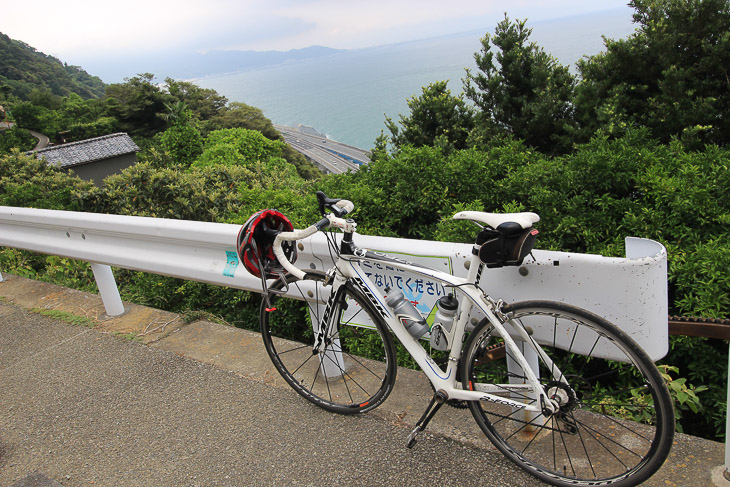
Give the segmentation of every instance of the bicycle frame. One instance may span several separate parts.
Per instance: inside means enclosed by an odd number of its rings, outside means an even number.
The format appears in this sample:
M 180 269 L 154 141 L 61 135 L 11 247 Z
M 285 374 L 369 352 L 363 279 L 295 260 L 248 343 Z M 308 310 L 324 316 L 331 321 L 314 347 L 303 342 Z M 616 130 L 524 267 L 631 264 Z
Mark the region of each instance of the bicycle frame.
M 668 389 L 648 356 L 610 322 L 587 311 L 563 302 L 535 300 L 505 305 L 486 294 L 479 286 L 484 267 L 521 264 L 536 235 L 531 227 L 540 217 L 530 212 L 503 214 L 463 211 L 452 218 L 484 225 L 476 238 L 465 279 L 440 270 L 355 246 L 355 221 L 342 218 L 354 209 L 348 200 L 332 200 L 319 191 L 317 195 L 323 219 L 306 229 L 276 234 L 273 244 L 275 258 L 285 269 L 273 292 L 306 300 L 312 323 L 285 315 L 271 321 L 274 307 L 261 307 L 261 327 L 265 347 L 279 373 L 301 396 L 324 409 L 345 414 L 364 413 L 380 405 L 390 392 L 397 377 L 392 334 L 429 379 L 436 392 L 406 441 L 410 449 L 436 413 L 447 401 L 467 401 L 478 426 L 502 453 L 532 475 L 555 485 L 635 485 L 655 473 L 667 457 L 671 446 L 674 416 Z M 327 236 L 335 266 L 330 267 L 317 257 L 311 271 L 298 268 L 286 259 L 281 242 L 302 240 L 330 226 L 344 232 L 341 242 Z M 415 327 L 407 321 L 416 311 L 404 308 L 401 293 L 392 293 L 395 288 L 412 301 L 422 316 L 434 317 L 432 348 L 448 350 L 446 363 L 419 340 L 426 330 L 422 323 Z M 611 376 L 618 373 L 612 361 L 627 363 L 632 374 L 615 381 L 619 389 L 611 389 Z M 452 293 L 459 302 L 452 324 L 453 297 L 439 302 L 440 309 L 435 309 L 432 299 Z M 575 353 L 597 359 L 587 367 L 574 363 Z M 369 360 L 357 356 L 363 342 L 375 350 Z M 523 245 L 509 250 L 504 237 L 518 235 Z M 632 427 L 634 417 L 657 426 Z M 571 384 L 554 361 L 564 360 Z M 482 316 L 486 317 L 472 332 L 469 326 Z M 292 334 L 276 332 L 292 323 Z M 343 330 L 344 325 L 378 330 Z M 638 391 L 637 401 L 622 399 Z M 646 404 L 650 393 L 654 405 Z M 284 289 L 291 282 L 295 290 Z
M 443 391 L 449 399 L 472 401 L 489 401 L 536 413 L 543 413 L 554 409 L 548 397 L 543 390 L 536 374 L 497 314 L 496 303 L 474 284 L 483 267 L 477 256 L 472 257 L 467 278 L 461 278 L 442 272 L 364 249 L 357 249 L 353 255 L 340 255 L 335 265 L 332 295 L 336 295 L 339 288 L 349 280 L 367 297 L 390 329 L 424 372 L 437 391 Z M 385 298 L 359 265 L 364 262 L 370 262 L 384 264 L 411 274 L 423 276 L 452 288 L 461 295 L 461 299 L 446 371 L 436 364 L 418 340 L 411 335 L 385 302 Z M 466 390 L 462 388 L 457 376 L 457 367 L 462 351 L 465 330 L 471 311 L 475 307 L 483 313 L 504 341 L 510 355 L 525 373 L 530 384 L 482 385 L 481 390 Z M 490 393 L 527 389 L 539 392 L 540 397 L 535 397 L 535 402 L 531 405 Z M 531 344 L 548 365 L 553 365 L 551 360 L 520 324 L 516 323 L 511 326 L 521 340 Z M 556 369 L 557 380 L 564 381 L 561 372 Z M 327 309 L 324 316 L 331 316 L 331 310 Z M 330 301 L 327 308 L 334 304 Z

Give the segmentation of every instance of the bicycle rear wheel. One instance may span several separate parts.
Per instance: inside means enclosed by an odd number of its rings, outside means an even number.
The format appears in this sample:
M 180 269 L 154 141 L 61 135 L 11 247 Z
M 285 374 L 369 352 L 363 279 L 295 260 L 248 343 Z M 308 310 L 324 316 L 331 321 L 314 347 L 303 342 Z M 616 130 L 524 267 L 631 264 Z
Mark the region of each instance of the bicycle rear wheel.
M 494 445 L 511 460 L 531 474 L 549 483 L 562 486 L 590 485 L 633 486 L 645 480 L 660 468 L 669 453 L 674 433 L 674 415 L 671 399 L 664 381 L 652 361 L 640 347 L 623 332 L 605 320 L 584 310 L 558 302 L 530 301 L 507 305 L 501 310 L 512 318 L 505 325 L 513 338 L 518 339 L 511 326 L 523 326 L 530 335 L 530 340 L 517 342 L 549 397 L 558 401 L 561 409 L 549 417 L 485 400 L 468 402 L 470 409 L 479 426 Z M 462 381 L 464 388 L 483 391 L 529 405 L 536 404 L 536 394 L 529 385 L 525 374 L 488 321 L 484 320 L 469 336 L 462 359 Z M 539 343 L 549 359 L 536 352 L 535 343 Z
M 276 369 L 291 387 L 309 401 L 327 410 L 344 414 L 362 413 L 373 409 L 382 403 L 392 390 L 397 370 L 394 345 L 384 323 L 367 299 L 348 283 L 342 286 L 337 296 L 331 296 L 331 287 L 322 287 L 325 277 L 323 273 L 310 271 L 306 280 L 289 282 L 289 291 L 301 300 L 274 294 L 269 301 L 276 311 L 267 311 L 266 301 L 262 302 L 260 317 L 261 332 L 265 347 Z M 327 302 L 332 311 L 327 314 L 320 302 Z M 281 290 L 284 286 L 279 283 L 271 288 L 275 291 Z

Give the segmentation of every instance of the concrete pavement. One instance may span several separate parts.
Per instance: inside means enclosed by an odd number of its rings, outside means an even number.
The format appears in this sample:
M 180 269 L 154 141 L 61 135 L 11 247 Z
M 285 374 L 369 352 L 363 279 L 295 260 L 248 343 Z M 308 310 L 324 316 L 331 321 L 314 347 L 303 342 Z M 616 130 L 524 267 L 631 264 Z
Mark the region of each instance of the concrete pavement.
M 419 372 L 400 369 L 395 391 L 381 407 L 365 416 L 349 417 L 329 413 L 311 405 L 288 388 L 270 364 L 257 333 L 203 321 L 185 324 L 178 315 L 131 304 L 125 316 L 107 319 L 100 299 L 95 295 L 4 274 L 0 287 L 0 486 L 75 485 L 147 486 L 212 485 L 425 485 L 536 485 L 536 481 L 521 472 L 491 447 L 474 423 L 468 411 L 443 407 L 413 450 L 405 449 L 406 436 L 432 396 L 430 387 Z M 680 434 L 667 463 L 645 486 L 710 486 L 712 470 L 724 462 L 724 445 Z

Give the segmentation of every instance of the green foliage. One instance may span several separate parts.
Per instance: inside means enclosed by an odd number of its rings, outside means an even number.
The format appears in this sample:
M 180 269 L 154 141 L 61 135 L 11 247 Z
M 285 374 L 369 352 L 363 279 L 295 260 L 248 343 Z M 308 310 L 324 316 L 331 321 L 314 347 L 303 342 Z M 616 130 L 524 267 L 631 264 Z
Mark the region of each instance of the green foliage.
M 198 129 L 191 125 L 183 124 L 176 124 L 155 136 L 155 146 L 161 151 L 165 153 L 173 163 L 185 167 L 187 167 L 200 156 L 203 150 L 203 138 Z
M 8 87 L 5 96 L 23 100 L 27 100 L 32 91 L 40 89 L 57 96 L 67 96 L 72 93 L 76 93 L 85 99 L 101 97 L 104 90 L 104 83 L 97 77 L 91 76 L 78 66 L 70 66 L 53 57 L 39 52 L 30 46 L 20 41 L 11 39 L 0 32 L 0 86 Z
M 164 124 L 161 115 L 165 110 L 166 95 L 160 87 L 155 83 L 153 73 L 144 73 L 132 78 L 125 79 L 125 83 L 112 84 L 106 87 L 106 97 L 114 101 L 110 106 L 110 113 L 119 121 L 121 130 L 135 136 L 150 137 L 163 128 Z
M 17 150 L 13 150 L 10 155 L 0 155 L 0 205 L 9 206 L 42 208 L 51 209 L 61 209 L 73 211 L 83 211 L 87 206 L 95 203 L 99 195 L 98 189 L 91 182 L 83 181 L 78 177 L 34 157 L 22 155 Z
M 119 131 L 117 120 L 112 117 L 102 117 L 92 121 L 72 123 L 66 125 L 65 138 L 66 142 L 85 140 L 115 133 Z
M 685 431 L 689 431 L 698 436 L 720 439 L 724 438 L 726 417 L 728 345 L 724 341 L 693 337 L 678 336 L 670 338 L 670 353 L 661 361 L 670 367 L 677 367 L 688 383 L 700 387 L 704 386 L 708 387 L 699 395 L 700 401 L 697 412 L 690 406 L 680 407 Z
M 701 401 L 698 395 L 709 388 L 705 386 L 696 386 L 687 383 L 686 377 L 674 377 L 669 373 L 679 374 L 679 367 L 664 365 L 659 367 L 663 377 L 674 400 L 675 406 L 675 414 L 678 425 L 678 431 L 683 433 L 680 421 L 684 411 L 690 411 L 695 414 L 699 412 L 702 405 Z
M 54 134 L 57 130 L 57 125 L 55 122 L 56 112 L 43 106 L 35 105 L 30 102 L 21 102 L 13 104 L 12 109 L 12 116 L 18 126 L 32 130 L 49 132 L 49 128 Z
M 26 130 L 14 126 L 11 128 L 6 130 L 0 131 L 0 154 L 6 154 L 10 153 L 12 149 L 17 149 L 20 151 L 28 151 L 35 147 L 37 140 Z
M 11 270 L 14 274 L 31 279 L 38 279 L 39 269 L 42 270 L 46 264 L 41 262 L 37 255 L 29 252 L 8 247 L 0 247 L 0 260 L 3 270 Z
M 183 81 L 177 81 L 168 77 L 165 81 L 167 92 L 174 103 L 183 103 L 191 113 L 194 118 L 199 121 L 208 120 L 217 116 L 225 109 L 228 100 L 223 96 L 218 94 L 215 90 L 202 88 L 192 83 Z
M 692 316 L 713 317 L 727 317 L 730 306 L 730 255 L 727 242 L 730 232 L 726 232 L 708 240 L 690 244 L 687 248 L 681 249 L 677 245 L 677 250 L 672 259 L 672 276 L 675 293 L 674 305 L 679 313 Z
M 268 139 L 283 142 L 283 138 L 269 119 L 265 117 L 260 109 L 238 102 L 233 102 L 219 110 L 216 114 L 200 125 L 204 134 L 215 130 L 239 128 L 257 131 L 262 133 Z M 306 179 L 316 179 L 322 176 L 321 172 L 301 154 L 293 149 L 287 144 L 283 144 L 281 156 L 288 162 L 295 166 L 300 176 Z
M 464 101 L 462 95 L 453 96 L 447 88 L 447 81 L 438 81 L 423 88 L 421 96 L 410 98 L 407 103 L 410 110 L 410 116 L 399 115 L 399 121 L 400 127 L 387 116 L 386 125 L 392 135 L 392 142 L 397 149 L 410 144 L 415 147 L 428 146 L 437 146 L 447 149 L 463 149 L 467 147 L 467 140 L 473 127 L 473 117 L 472 110 Z
M 68 142 L 105 135 L 116 132 L 119 128 L 119 124 L 116 119 L 107 115 L 110 104 L 108 100 L 93 99 L 89 100 L 84 100 L 74 93 L 66 97 L 55 97 L 54 103 L 45 102 L 33 103 L 32 101 L 12 103 L 12 115 L 18 126 L 29 129 L 36 130 L 56 140 L 62 132 L 64 140 Z
M 728 88 L 728 67 L 730 63 L 730 4 L 724 0 L 636 0 L 629 3 L 635 9 L 634 20 L 638 25 L 637 32 L 625 40 L 606 40 L 606 52 L 580 61 L 578 65 L 582 79 L 577 88 L 575 104 L 584 139 L 600 127 L 617 135 L 632 123 L 650 127 L 653 135 L 665 142 L 676 136 L 691 148 L 700 148 L 707 143 L 725 145 L 730 139 L 730 121 L 727 116 L 730 109 L 730 92 Z
M 274 127 L 270 120 L 267 119 L 259 108 L 253 107 L 241 102 L 232 102 L 220 110 L 208 120 L 206 126 L 209 131 L 232 128 L 242 128 L 261 132 L 264 136 L 275 141 L 281 137 Z
M 255 162 L 264 162 L 276 157 L 282 157 L 283 142 L 268 139 L 261 132 L 239 128 L 218 130 L 210 133 L 206 138 L 202 153 L 193 166 L 199 167 L 217 164 L 221 164 L 229 166 L 236 165 L 245 166 Z
M 245 184 L 251 179 L 251 174 L 243 168 L 215 166 L 188 171 L 170 167 L 156 168 L 148 163 L 138 163 L 119 174 L 110 176 L 105 179 L 103 198 L 96 211 L 120 214 L 205 221 L 223 221 L 227 215 L 237 210 L 240 202 L 236 189 L 239 184 Z
M 525 27 L 526 21 L 511 22 L 505 14 L 505 19 L 498 24 L 492 37 L 488 34 L 481 40 L 482 48 L 474 56 L 479 71 L 475 73 L 468 69 L 464 81 L 464 91 L 467 97 L 473 101 L 479 110 L 476 121 L 477 128 L 476 137 L 483 141 L 495 136 L 511 135 L 523 140 L 529 145 L 548 153 L 561 153 L 571 146 L 567 137 L 572 127 L 572 99 L 575 80 L 568 69 L 534 43 L 527 42 L 532 30 Z M 499 49 L 495 59 L 492 46 Z

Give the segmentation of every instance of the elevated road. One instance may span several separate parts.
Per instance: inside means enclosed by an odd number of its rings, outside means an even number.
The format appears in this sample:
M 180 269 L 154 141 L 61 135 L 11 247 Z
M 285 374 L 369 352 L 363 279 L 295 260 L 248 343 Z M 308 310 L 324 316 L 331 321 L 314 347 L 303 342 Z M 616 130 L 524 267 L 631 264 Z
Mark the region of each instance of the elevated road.
M 358 170 L 362 164 L 368 164 L 370 155 L 368 151 L 334 141 L 319 133 L 310 127 L 303 126 L 291 127 L 275 125 L 276 129 L 281 133 L 287 143 L 326 173 L 341 173 Z

